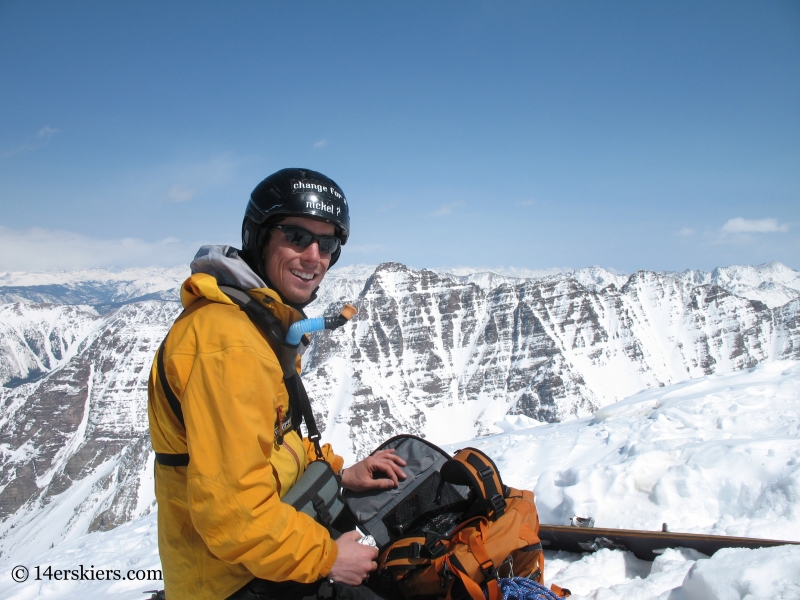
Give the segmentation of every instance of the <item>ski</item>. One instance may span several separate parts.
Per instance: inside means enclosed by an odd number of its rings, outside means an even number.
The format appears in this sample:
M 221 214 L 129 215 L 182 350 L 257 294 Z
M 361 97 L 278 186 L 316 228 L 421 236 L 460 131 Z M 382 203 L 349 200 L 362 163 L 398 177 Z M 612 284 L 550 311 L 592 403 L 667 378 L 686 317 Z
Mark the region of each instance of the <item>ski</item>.
M 540 525 L 539 536 L 545 550 L 560 550 L 578 553 L 593 552 L 605 548 L 631 551 L 638 558 L 651 562 L 666 549 L 677 547 L 691 548 L 709 556 L 722 548 L 745 548 L 752 549 L 800 543 L 795 541 L 775 540 L 703 534 L 675 533 L 667 531 L 652 531 L 552 525 Z

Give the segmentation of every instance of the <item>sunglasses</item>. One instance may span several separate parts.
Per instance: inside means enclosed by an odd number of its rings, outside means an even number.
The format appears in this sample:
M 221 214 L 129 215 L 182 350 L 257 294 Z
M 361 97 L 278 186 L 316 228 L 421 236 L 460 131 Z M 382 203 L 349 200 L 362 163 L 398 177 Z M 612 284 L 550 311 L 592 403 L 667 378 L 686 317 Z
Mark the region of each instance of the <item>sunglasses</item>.
M 273 229 L 278 229 L 284 233 L 287 241 L 293 245 L 304 249 L 314 242 L 318 243 L 320 253 L 331 254 L 335 252 L 340 246 L 340 240 L 336 237 L 332 235 L 317 235 L 308 230 L 298 226 L 284 225 L 275 225 Z

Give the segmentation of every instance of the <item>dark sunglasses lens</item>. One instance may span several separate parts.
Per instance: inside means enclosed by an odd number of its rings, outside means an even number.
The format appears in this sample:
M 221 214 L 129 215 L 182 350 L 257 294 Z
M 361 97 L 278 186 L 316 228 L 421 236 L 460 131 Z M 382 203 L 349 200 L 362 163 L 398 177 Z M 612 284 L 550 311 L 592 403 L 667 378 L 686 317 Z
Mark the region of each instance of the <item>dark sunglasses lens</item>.
M 331 236 L 325 236 L 319 238 L 319 244 L 320 252 L 328 254 L 332 254 L 338 249 L 339 243 L 339 239 Z
M 311 244 L 314 236 L 308 231 L 300 229 L 287 229 L 285 231 L 287 239 L 291 244 L 304 248 Z
M 285 233 L 287 241 L 296 246 L 304 248 L 310 245 L 313 241 L 317 241 L 319 245 L 319 249 L 321 253 L 331 254 L 337 250 L 340 242 L 339 239 L 333 236 L 317 236 L 303 228 L 287 226 L 284 226 L 280 229 Z

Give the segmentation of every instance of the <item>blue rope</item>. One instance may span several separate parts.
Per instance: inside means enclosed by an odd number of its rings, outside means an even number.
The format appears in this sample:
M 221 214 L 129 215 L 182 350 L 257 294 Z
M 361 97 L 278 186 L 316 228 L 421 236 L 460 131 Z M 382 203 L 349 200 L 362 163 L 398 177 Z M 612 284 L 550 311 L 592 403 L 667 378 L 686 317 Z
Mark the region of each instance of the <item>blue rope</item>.
M 524 577 L 514 577 L 512 578 L 499 578 L 498 582 L 502 595 L 502 600 L 562 600 L 550 590 L 542 585 Z

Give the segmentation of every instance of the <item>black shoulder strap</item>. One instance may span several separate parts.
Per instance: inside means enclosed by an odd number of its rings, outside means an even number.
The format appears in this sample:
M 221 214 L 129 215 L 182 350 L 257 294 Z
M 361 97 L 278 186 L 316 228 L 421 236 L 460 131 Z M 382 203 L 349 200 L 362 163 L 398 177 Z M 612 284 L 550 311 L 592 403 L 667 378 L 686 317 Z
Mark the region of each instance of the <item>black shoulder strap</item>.
M 157 356 L 157 367 L 159 379 L 163 390 L 170 407 L 181 425 L 185 428 L 185 423 L 180 402 L 170 386 L 166 376 L 163 357 L 166 340 L 166 337 L 159 348 Z
M 308 438 L 314 445 L 317 459 L 322 460 L 323 456 L 320 444 L 321 436 L 318 429 L 307 393 L 296 369 L 297 346 L 292 346 L 284 342 L 285 332 L 279 319 L 275 314 L 253 298 L 250 294 L 243 290 L 228 286 L 219 286 L 220 290 L 224 293 L 247 314 L 253 324 L 267 336 L 275 345 L 276 352 L 284 375 L 284 380 L 291 404 L 300 410 L 292 410 L 293 427 L 298 430 L 301 420 L 304 420 L 308 431 Z
M 159 380 L 163 391 L 171 409 L 180 423 L 185 428 L 185 423 L 180 402 L 170 386 L 166 376 L 163 357 L 166 341 L 166 337 L 159 348 L 156 361 Z M 172 454 L 156 452 L 156 461 L 160 464 L 173 467 L 182 466 L 187 466 L 189 463 L 189 457 L 188 453 L 182 454 Z

